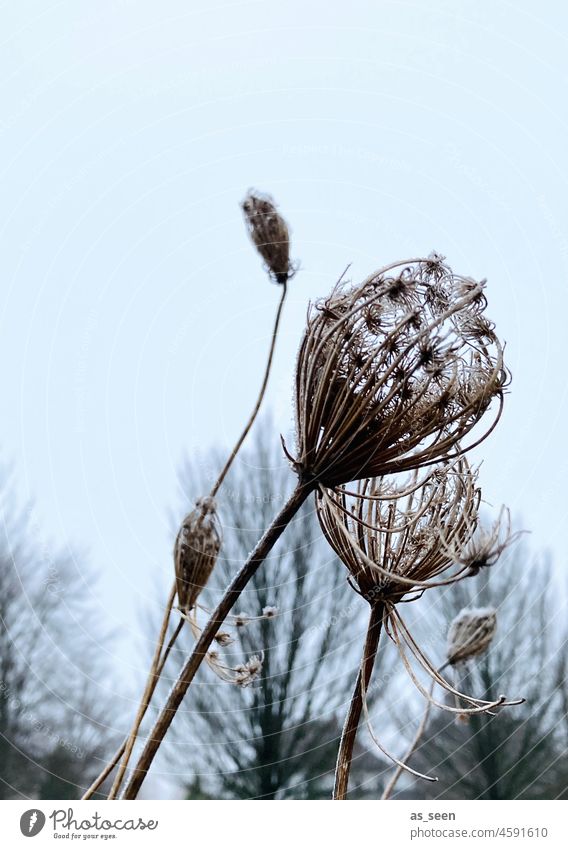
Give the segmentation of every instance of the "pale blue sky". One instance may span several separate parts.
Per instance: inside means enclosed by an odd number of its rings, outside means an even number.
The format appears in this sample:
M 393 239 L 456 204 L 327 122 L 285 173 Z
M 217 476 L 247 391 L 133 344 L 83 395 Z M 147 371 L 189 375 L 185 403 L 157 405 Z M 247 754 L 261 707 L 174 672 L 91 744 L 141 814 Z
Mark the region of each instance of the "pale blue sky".
M 568 250 L 567 9 L 559 2 L 311 2 L 107 2 L 21 0 L 0 9 L 0 141 L 0 204 L 2 415 L 0 442 L 5 459 L 14 460 L 22 496 L 36 498 L 38 521 L 55 539 L 87 547 L 100 580 L 96 596 L 125 635 L 125 656 L 141 625 L 131 614 L 155 597 L 156 573 L 167 592 L 172 574 L 168 510 L 181 502 L 175 473 L 183 454 L 235 439 L 256 393 L 279 290 L 267 282 L 245 234 L 238 203 L 250 185 L 274 194 L 293 230 L 293 253 L 303 268 L 291 285 L 268 401 L 283 432 L 290 427 L 293 365 L 309 298 L 326 293 L 349 261 L 355 281 L 387 261 L 439 250 L 459 272 L 488 278 L 489 313 L 504 338 L 514 379 L 502 423 L 475 458 L 482 459 L 485 497 L 495 505 L 506 502 L 533 532 L 532 544 L 551 548 L 560 567 L 566 568 L 565 374 Z

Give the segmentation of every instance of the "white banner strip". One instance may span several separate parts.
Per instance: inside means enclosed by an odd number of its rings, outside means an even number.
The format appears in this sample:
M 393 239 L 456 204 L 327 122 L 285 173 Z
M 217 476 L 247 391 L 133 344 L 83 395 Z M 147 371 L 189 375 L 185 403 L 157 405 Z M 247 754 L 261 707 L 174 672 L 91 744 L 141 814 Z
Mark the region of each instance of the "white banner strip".
M 424 801 L 296 802 L 239 801 L 39 802 L 36 808 L 31 802 L 8 801 L 0 803 L 2 846 L 40 846 L 65 841 L 64 845 L 97 841 L 118 846 L 163 846 L 210 845 L 215 849 L 224 845 L 233 849 L 286 846 L 298 849 L 316 844 L 327 848 L 359 845 L 363 847 L 453 847 L 457 846 L 496 847 L 518 846 L 564 849 L 568 844 L 568 803 L 564 801 L 478 801 L 428 802 Z

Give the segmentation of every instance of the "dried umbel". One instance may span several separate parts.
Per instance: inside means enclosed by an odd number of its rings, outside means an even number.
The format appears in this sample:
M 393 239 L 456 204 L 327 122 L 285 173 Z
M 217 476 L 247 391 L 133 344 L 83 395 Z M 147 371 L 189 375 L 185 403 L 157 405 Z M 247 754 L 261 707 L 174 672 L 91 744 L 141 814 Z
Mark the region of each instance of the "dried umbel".
M 451 622 L 448 634 L 447 655 L 449 664 L 453 666 L 485 652 L 492 641 L 496 630 L 497 621 L 496 610 L 491 607 L 464 609 Z
M 344 485 L 331 490 L 320 486 L 316 495 L 317 514 L 325 536 L 348 570 L 352 586 L 372 604 L 383 601 L 388 609 L 410 594 L 422 593 L 428 587 L 445 585 L 459 580 L 469 573 L 467 565 L 452 569 L 455 561 L 449 549 L 462 550 L 474 536 L 481 493 L 477 483 L 477 473 L 471 469 L 465 458 L 437 467 L 420 481 L 416 472 L 405 484 L 396 485 L 384 478 L 359 481 L 353 491 Z M 443 578 L 439 577 L 449 569 L 453 573 Z
M 196 507 L 184 519 L 178 533 L 174 548 L 174 558 L 177 592 L 179 608 L 187 613 L 194 607 L 199 595 L 207 583 L 215 565 L 221 545 L 221 536 L 215 500 L 209 496 L 196 500 Z
M 437 668 L 426 655 L 400 614 L 400 604 L 420 597 L 427 588 L 452 584 L 471 575 L 469 564 L 454 560 L 453 552 L 466 549 L 475 537 L 481 493 L 476 483 L 477 476 L 462 456 L 433 469 L 425 478 L 420 479 L 416 471 L 405 484 L 395 485 L 386 478 L 359 481 L 353 491 L 344 485 L 329 489 L 319 484 L 316 495 L 317 512 L 325 536 L 348 569 L 351 586 L 371 604 L 371 618 L 361 670 L 352 700 L 346 728 L 355 730 L 362 708 L 371 735 L 383 753 L 397 764 L 399 770 L 407 769 L 417 775 L 404 761 L 396 759 L 382 747 L 371 726 L 366 703 L 366 694 L 381 627 L 396 646 L 403 664 L 413 683 L 429 703 L 461 716 L 489 712 L 499 706 L 514 704 L 502 696 L 493 701 L 473 697 L 460 692 L 442 674 L 443 667 Z M 336 775 L 336 798 L 344 798 L 351 747 L 344 741 L 354 734 L 351 730 L 343 733 Z M 455 707 L 436 701 L 432 694 L 435 683 L 466 705 L 457 702 Z M 424 686 L 415 665 L 430 676 L 432 684 L 429 692 Z M 473 633 L 467 647 L 462 646 L 462 653 L 474 652 Z
M 510 512 L 507 508 L 502 507 L 496 521 L 488 528 L 483 526 L 479 528 L 477 532 L 466 546 L 462 548 L 456 548 L 450 540 L 443 539 L 448 555 L 461 564 L 470 576 L 475 576 L 483 569 L 491 567 L 497 562 L 501 555 L 524 531 L 511 532 Z
M 333 486 L 350 481 L 419 468 L 469 449 L 458 445 L 473 429 L 496 399 L 495 413 L 483 433 L 469 437 L 475 445 L 489 433 L 499 417 L 508 376 L 503 364 L 503 350 L 490 321 L 485 316 L 484 284 L 454 274 L 440 256 L 405 261 L 382 268 L 355 288 L 339 282 L 329 297 L 314 304 L 299 352 L 295 389 L 298 453 L 293 463 L 301 477 Z
M 243 664 L 233 665 L 226 662 L 221 650 L 213 649 L 207 652 L 205 659 L 208 665 L 217 676 L 223 681 L 237 686 L 241 688 L 246 688 L 254 683 L 258 678 L 262 671 L 264 656 L 263 652 L 250 656 Z M 238 629 L 245 629 L 252 623 L 274 618 L 277 614 L 277 607 L 267 605 L 259 616 L 251 616 L 247 614 L 231 615 L 227 617 L 228 623 Z M 194 638 L 198 640 L 202 632 L 197 616 L 197 608 L 206 609 L 197 604 L 190 613 L 182 613 L 183 618 L 189 622 Z M 230 646 L 235 642 L 233 635 L 229 631 L 217 632 L 215 640 L 220 649 Z
M 287 224 L 277 210 L 276 206 L 271 197 L 251 190 L 242 203 L 242 207 L 252 241 L 263 259 L 270 275 L 277 283 L 285 284 L 292 274 L 293 270 L 289 253 L 289 233 Z

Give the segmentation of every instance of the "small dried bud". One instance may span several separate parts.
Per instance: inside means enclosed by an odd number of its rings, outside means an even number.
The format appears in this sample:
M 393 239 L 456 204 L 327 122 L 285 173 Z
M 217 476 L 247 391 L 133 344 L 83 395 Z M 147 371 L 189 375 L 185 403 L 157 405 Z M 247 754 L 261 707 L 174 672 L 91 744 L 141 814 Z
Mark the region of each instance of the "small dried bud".
M 449 629 L 447 651 L 448 660 L 451 665 L 465 661 L 484 652 L 490 644 L 494 636 L 497 622 L 495 608 L 481 608 L 463 609 L 452 622 Z
M 229 632 L 219 632 L 215 637 L 215 641 L 221 646 L 226 647 L 233 644 L 234 640 Z
M 282 284 L 286 283 L 293 271 L 290 261 L 289 252 L 289 232 L 286 222 L 278 212 L 274 201 L 267 195 L 262 195 L 254 191 L 250 191 L 242 203 L 242 207 L 252 241 L 263 259 L 270 275 L 276 282 Z
M 234 683 L 241 687 L 246 688 L 258 678 L 262 670 L 263 662 L 262 656 L 258 655 L 252 655 L 246 663 L 246 664 L 235 667 L 235 674 Z
M 193 607 L 200 593 L 208 581 L 217 559 L 221 543 L 221 538 L 215 500 L 210 497 L 197 499 L 195 509 L 186 516 L 182 523 L 175 542 L 174 557 L 178 602 L 181 609 L 188 613 Z
M 264 606 L 262 613 L 263 617 L 267 618 L 271 618 L 275 617 L 278 613 L 278 608 L 273 606 L 266 606 L 265 608 Z
M 247 626 L 250 622 L 251 618 L 249 614 L 241 612 L 240 614 L 235 615 L 234 623 L 237 628 L 242 628 Z

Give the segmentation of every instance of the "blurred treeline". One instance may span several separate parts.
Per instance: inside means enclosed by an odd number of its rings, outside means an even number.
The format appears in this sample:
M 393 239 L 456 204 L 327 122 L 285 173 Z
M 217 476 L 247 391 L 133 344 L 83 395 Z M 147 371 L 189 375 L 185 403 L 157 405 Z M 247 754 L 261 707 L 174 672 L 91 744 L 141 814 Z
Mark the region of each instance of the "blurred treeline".
M 222 681 L 204 666 L 166 738 L 158 762 L 162 780 L 153 792 L 191 798 L 329 799 L 341 725 L 356 674 L 367 615 L 366 604 L 347 584 L 345 571 L 323 539 L 310 504 L 296 518 L 239 601 L 235 612 L 257 617 L 265 606 L 277 606 L 279 615 L 238 628 L 227 622 L 235 643 L 218 651 L 229 665 L 241 663 L 250 655 L 264 652 L 263 673 L 255 685 L 243 690 Z M 409 763 L 418 770 L 439 777 L 435 784 L 403 777 L 397 787 L 399 798 L 547 799 L 568 797 L 568 684 L 566 674 L 567 623 L 565 589 L 551 565 L 521 541 L 492 569 L 445 590 L 432 590 L 403 610 L 430 659 L 439 666 L 445 659 L 445 636 L 449 622 L 465 606 L 496 606 L 499 630 L 487 654 L 456 670 L 454 682 L 476 697 L 525 696 L 524 705 L 500 710 L 496 717 L 476 716 L 465 722 L 433 708 L 421 745 Z M 119 741 L 109 728 L 127 732 L 132 716 L 117 716 L 111 695 L 113 671 L 104 660 L 113 639 L 97 624 L 89 598 L 89 570 L 75 557 L 38 551 L 38 534 L 28 511 L 14 511 L 10 479 L 3 475 L 0 554 L 0 785 L 3 797 L 77 798 Z M 277 440 L 265 419 L 239 457 L 218 498 L 225 542 L 212 581 L 199 600 L 209 608 L 271 519 L 294 483 Z M 370 712 L 375 732 L 389 751 L 400 757 L 413 736 L 425 705 L 405 672 L 388 637 L 383 636 L 371 691 Z M 363 724 L 360 729 L 351 779 L 350 798 L 379 798 L 393 766 L 376 748 Z M 172 522 L 172 541 L 180 519 L 207 490 L 224 456 L 213 450 L 203 458 L 183 463 L 179 476 L 182 498 Z M 144 727 L 146 734 L 192 640 L 188 626 L 172 655 Z M 156 609 L 142 611 L 139 624 L 147 647 L 154 641 L 169 586 L 158 587 Z
M 100 614 L 92 602 L 93 577 L 87 568 L 84 557 L 56 549 L 43 536 L 33 505 L 17 507 L 11 471 L 4 466 L 0 470 L 0 798 L 75 799 L 98 773 L 116 740 L 112 738 L 111 724 L 116 713 L 111 693 L 112 670 L 107 667 L 106 652 L 111 638 L 104 625 L 99 625 Z

